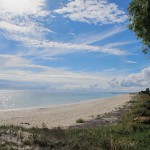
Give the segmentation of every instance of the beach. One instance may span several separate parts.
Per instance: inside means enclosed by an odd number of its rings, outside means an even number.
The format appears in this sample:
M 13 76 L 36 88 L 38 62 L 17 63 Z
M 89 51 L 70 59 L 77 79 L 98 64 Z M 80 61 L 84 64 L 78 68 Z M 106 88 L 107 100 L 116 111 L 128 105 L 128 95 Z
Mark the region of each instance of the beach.
M 113 96 L 115 97 L 96 99 L 97 100 L 92 100 L 70 104 L 47 107 L 25 109 L 7 110 L 1 110 L 0 113 L 0 125 L 19 125 L 30 128 L 31 127 L 42 127 L 43 124 L 47 126 L 48 128 L 59 127 L 63 127 L 65 128 L 74 125 L 76 125 L 76 121 L 79 117 L 85 120 L 89 120 L 93 118 L 91 117 L 94 116 L 101 114 L 107 113 L 112 111 L 119 107 L 120 107 L 125 104 L 130 100 L 130 95 L 128 94 L 123 94 L 125 95 Z

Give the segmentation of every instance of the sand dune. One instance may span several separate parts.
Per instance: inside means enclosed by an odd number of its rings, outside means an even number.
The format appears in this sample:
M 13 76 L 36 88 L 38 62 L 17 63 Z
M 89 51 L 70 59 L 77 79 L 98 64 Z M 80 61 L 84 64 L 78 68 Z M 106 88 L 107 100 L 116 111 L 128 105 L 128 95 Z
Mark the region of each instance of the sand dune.
M 21 125 L 27 127 L 41 127 L 43 123 L 47 125 L 49 128 L 61 126 L 62 127 L 66 127 L 71 125 L 75 125 L 78 118 L 82 118 L 86 120 L 87 120 L 91 119 L 91 115 L 96 116 L 96 115 L 105 113 L 113 111 L 116 108 L 124 104 L 130 100 L 130 95 L 126 94 L 109 98 L 105 98 L 94 100 L 83 102 L 73 104 L 57 106 L 42 108 L 37 108 L 18 110 L 4 110 L 0 111 L 0 125 L 12 124 L 15 125 Z

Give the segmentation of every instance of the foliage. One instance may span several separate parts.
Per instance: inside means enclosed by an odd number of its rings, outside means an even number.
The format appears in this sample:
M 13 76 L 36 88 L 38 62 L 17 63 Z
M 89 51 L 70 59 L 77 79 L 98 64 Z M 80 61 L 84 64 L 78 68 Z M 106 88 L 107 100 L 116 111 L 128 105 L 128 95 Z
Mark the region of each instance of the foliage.
M 84 123 L 86 121 L 84 119 L 80 118 L 79 117 L 76 121 L 76 123 Z
M 142 40 L 143 46 L 143 51 L 146 55 L 150 49 L 150 1 L 148 0 L 132 0 L 128 8 L 129 12 L 129 17 L 130 21 L 129 28 L 130 29 L 135 32 L 136 36 Z

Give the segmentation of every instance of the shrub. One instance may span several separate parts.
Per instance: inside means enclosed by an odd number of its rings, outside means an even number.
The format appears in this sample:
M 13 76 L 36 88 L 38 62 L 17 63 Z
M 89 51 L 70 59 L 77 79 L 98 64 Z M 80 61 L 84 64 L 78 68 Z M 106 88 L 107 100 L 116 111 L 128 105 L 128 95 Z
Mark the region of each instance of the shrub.
M 23 141 L 24 145 L 31 146 L 31 144 L 32 144 L 30 140 L 25 140 Z
M 79 117 L 76 121 L 76 123 L 84 123 L 86 121 L 84 119 L 80 118 Z

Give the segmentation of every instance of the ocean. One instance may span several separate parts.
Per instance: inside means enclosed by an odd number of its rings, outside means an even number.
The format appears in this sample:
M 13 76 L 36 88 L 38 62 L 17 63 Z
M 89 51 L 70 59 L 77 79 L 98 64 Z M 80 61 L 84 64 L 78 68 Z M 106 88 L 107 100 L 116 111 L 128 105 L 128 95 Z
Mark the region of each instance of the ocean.
M 122 94 L 126 94 L 122 92 L 81 92 L 59 92 L 41 91 L 31 91 L 13 90 L 0 90 L 0 110 L 15 109 L 31 108 L 42 107 L 55 106 L 53 105 L 69 104 L 84 101 L 96 99 L 101 98 L 110 97 Z

